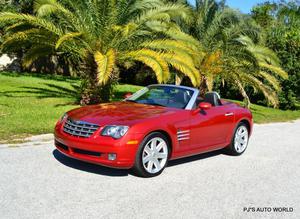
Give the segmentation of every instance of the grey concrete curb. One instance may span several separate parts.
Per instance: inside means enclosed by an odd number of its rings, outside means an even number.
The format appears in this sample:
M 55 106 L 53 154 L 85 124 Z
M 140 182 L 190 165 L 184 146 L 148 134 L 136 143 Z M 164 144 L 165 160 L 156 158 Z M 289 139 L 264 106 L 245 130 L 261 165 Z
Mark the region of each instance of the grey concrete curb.
M 0 148 L 5 148 L 10 147 L 14 148 L 15 147 L 20 147 L 35 146 L 42 145 L 50 143 L 52 143 L 54 139 L 54 135 L 52 134 L 41 134 L 43 135 L 38 135 L 25 138 L 23 143 L 4 144 L 0 144 Z

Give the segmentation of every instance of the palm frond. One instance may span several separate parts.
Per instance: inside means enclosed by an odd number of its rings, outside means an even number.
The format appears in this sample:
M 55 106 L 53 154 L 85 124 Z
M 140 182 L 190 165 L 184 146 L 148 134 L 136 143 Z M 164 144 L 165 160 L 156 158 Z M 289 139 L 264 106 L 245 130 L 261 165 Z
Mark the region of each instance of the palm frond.
M 164 5 L 164 3 L 160 0 L 144 0 L 142 1 L 134 1 L 133 5 L 129 5 L 132 7 L 129 7 L 129 14 L 134 13 L 142 11 L 146 11 L 151 9 L 160 7 Z M 127 3 L 131 1 L 126 1 Z
M 198 86 L 200 83 L 200 75 L 198 71 L 194 66 L 193 63 L 189 63 L 185 61 L 187 60 L 185 59 L 179 55 L 174 54 L 170 54 L 166 53 L 168 54 L 163 54 L 164 59 L 174 68 L 182 73 L 187 76 L 188 76 L 194 86 Z
M 187 43 L 179 41 L 168 39 L 163 39 L 159 40 L 154 40 L 142 43 L 142 45 L 140 46 L 144 47 L 157 50 L 163 50 L 169 52 L 185 54 L 191 58 L 196 58 L 196 56 L 200 56 L 199 55 L 197 51 L 192 49 Z
M 60 8 L 64 8 L 59 4 L 58 4 L 56 0 L 35 0 L 34 3 L 34 10 L 37 14 L 37 15 L 42 17 L 43 16 L 47 16 L 52 14 L 56 12 Z
M 190 35 L 183 32 L 176 28 L 169 28 L 165 33 L 167 36 L 174 40 L 182 42 L 189 46 L 192 49 L 196 51 L 201 52 L 203 51 L 203 48 L 200 42 L 201 41 L 199 41 Z
M 95 52 L 94 57 L 95 61 L 97 64 L 97 73 L 98 71 L 97 78 L 99 83 L 102 84 L 106 84 L 110 77 L 116 64 L 116 54 L 114 50 L 112 49 L 111 49 L 105 54 L 103 54 L 99 51 Z
M 271 84 L 273 88 L 277 91 L 280 91 L 281 89 L 280 83 L 279 82 L 275 77 L 264 71 L 259 71 L 259 73 L 262 77 L 264 79 L 269 83 Z
M 11 25 L 9 25 L 4 28 L 5 32 L 7 32 L 16 33 L 16 32 L 24 30 L 30 28 L 30 26 L 25 22 L 17 22 Z
M 63 32 L 60 28 L 55 25 L 54 24 L 54 23 L 49 21 L 45 19 L 30 15 L 25 14 L 21 14 L 8 12 L 3 12 L 1 13 L 0 14 L 0 22 L 6 22 L 10 23 L 21 22 L 23 21 L 35 27 L 43 28 L 43 29 L 47 30 L 53 34 L 57 35 L 61 35 Z
M 274 66 L 269 64 L 263 63 L 260 62 L 259 65 L 262 69 L 264 69 L 268 70 L 277 75 L 283 78 L 283 79 L 287 79 L 288 77 L 287 71 L 286 73 L 281 67 Z
M 186 5 L 178 4 L 165 4 L 161 6 L 156 8 L 152 8 L 143 12 L 136 21 L 136 23 L 143 23 L 147 21 L 153 20 L 170 21 L 171 18 L 180 18 L 187 22 L 191 21 L 190 20 L 191 14 L 190 7 L 189 9 Z
M 154 72 L 156 75 L 157 79 L 159 83 L 164 83 L 168 81 L 170 77 L 170 74 L 168 64 L 163 58 L 161 53 L 157 52 L 147 49 L 140 49 L 140 50 L 128 52 L 128 53 L 124 55 L 129 59 L 139 61 L 150 67 Z
M 9 48 L 14 48 L 19 49 L 28 44 L 32 44 L 32 42 L 33 42 L 37 43 L 34 45 L 47 45 L 47 47 L 51 45 L 54 40 L 53 36 L 48 37 L 48 32 L 44 32 L 38 29 L 32 29 L 34 28 L 23 31 L 19 31 L 10 35 L 6 36 L 1 46 L 3 50 L 9 50 Z
M 84 33 L 76 32 L 72 32 L 68 33 L 60 37 L 57 41 L 55 47 L 55 49 L 58 49 L 64 42 L 73 38 L 79 37 Z
M 259 80 L 255 77 L 252 76 L 248 74 L 243 74 L 242 79 L 243 77 L 243 81 L 252 86 L 256 89 L 262 92 L 268 102 L 275 107 L 279 106 L 278 105 L 278 98 L 276 92 L 270 88 L 270 87 Z
M 44 57 L 51 54 L 52 52 L 52 47 L 48 46 L 48 47 L 44 45 L 36 45 L 38 46 L 34 46 L 27 51 L 24 56 L 22 60 L 22 63 L 23 67 L 27 68 L 30 67 L 31 64 L 39 58 L 42 57 Z

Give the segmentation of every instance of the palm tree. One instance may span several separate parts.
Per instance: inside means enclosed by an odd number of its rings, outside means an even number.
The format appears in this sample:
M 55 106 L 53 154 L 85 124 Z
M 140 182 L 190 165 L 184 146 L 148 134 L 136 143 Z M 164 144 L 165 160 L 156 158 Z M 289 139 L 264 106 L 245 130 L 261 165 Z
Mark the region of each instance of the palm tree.
M 249 19 L 246 16 L 226 7 L 224 1 L 218 3 L 214 0 L 196 0 L 196 5 L 194 8 L 193 22 L 189 29 L 184 27 L 194 38 L 198 40 L 201 45 L 198 54 L 202 54 L 195 63 L 196 67 L 200 71 L 201 77 L 200 93 L 204 95 L 208 89 L 210 92 L 213 88 L 215 78 L 218 77 L 237 88 L 244 98 L 247 107 L 250 107 L 250 100 L 244 88 L 250 85 L 254 90 L 262 92 L 265 97 L 271 105 L 276 106 L 278 105 L 277 93 L 280 89 L 279 83 L 276 77 L 282 77 L 286 78 L 287 74 L 281 69 L 279 61 L 274 52 L 264 47 L 261 41 L 261 34 L 259 28 Z
M 160 83 L 167 82 L 170 76 L 169 66 L 176 69 L 189 77 L 195 86 L 199 83 L 199 75 L 194 66 L 193 54 L 197 51 L 197 43 L 188 35 L 180 31 L 174 21 L 181 19 L 185 22 L 189 22 L 190 10 L 186 5 L 167 3 L 157 0 L 84 0 L 66 0 L 59 2 L 55 0 L 36 0 L 34 4 L 35 15 L 5 12 L 0 14 L 0 21 L 6 24 L 4 41 L 1 49 L 8 51 L 15 51 L 23 48 L 26 52 L 23 58 L 23 65 L 27 67 L 40 57 L 56 54 L 65 58 L 75 68 L 81 73 L 83 90 L 81 104 L 95 103 L 109 100 L 111 85 L 118 77 L 118 66 L 130 67 L 136 62 L 141 62 L 150 67 L 156 75 L 157 79 Z
M 255 44 L 248 36 L 241 36 L 235 39 L 231 46 L 232 48 L 226 55 L 222 57 L 222 61 L 226 62 L 226 65 L 219 74 L 221 78 L 237 88 L 244 98 L 247 107 L 250 108 L 250 100 L 245 89 L 248 86 L 252 87 L 255 91 L 261 91 L 270 105 L 277 107 L 279 103 L 277 94 L 281 89 L 278 77 L 284 78 L 288 77 L 287 73 L 280 67 L 280 61 L 272 50 L 258 44 Z

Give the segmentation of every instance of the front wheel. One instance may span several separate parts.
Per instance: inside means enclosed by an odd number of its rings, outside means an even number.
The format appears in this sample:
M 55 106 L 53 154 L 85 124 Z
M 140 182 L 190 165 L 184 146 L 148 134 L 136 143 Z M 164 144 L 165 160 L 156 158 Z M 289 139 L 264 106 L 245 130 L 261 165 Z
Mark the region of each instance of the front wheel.
M 235 131 L 234 135 L 232 138 L 231 144 L 227 147 L 227 151 L 229 154 L 237 156 L 243 154 L 245 151 L 247 147 L 249 138 L 249 131 L 246 125 L 242 122 L 240 122 L 236 128 Z
M 154 132 L 145 137 L 145 138 L 140 145 L 136 157 L 135 164 L 133 168 L 137 175 L 144 177 L 153 177 L 159 175 L 164 169 L 166 167 L 169 155 L 169 146 L 168 139 L 162 134 L 158 132 Z

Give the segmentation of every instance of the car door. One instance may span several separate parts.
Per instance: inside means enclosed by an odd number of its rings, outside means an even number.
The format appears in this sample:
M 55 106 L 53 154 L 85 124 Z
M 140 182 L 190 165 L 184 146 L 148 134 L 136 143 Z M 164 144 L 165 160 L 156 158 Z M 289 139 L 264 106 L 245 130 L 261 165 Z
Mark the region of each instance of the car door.
M 190 145 L 191 149 L 198 149 L 203 148 L 203 150 L 217 148 L 221 146 L 219 145 L 224 145 L 227 139 L 231 129 L 233 128 L 234 118 L 234 113 L 232 109 L 226 105 L 222 105 L 220 106 L 214 106 L 207 110 L 201 110 L 200 112 L 196 113 L 192 111 L 190 124 L 191 132 Z

